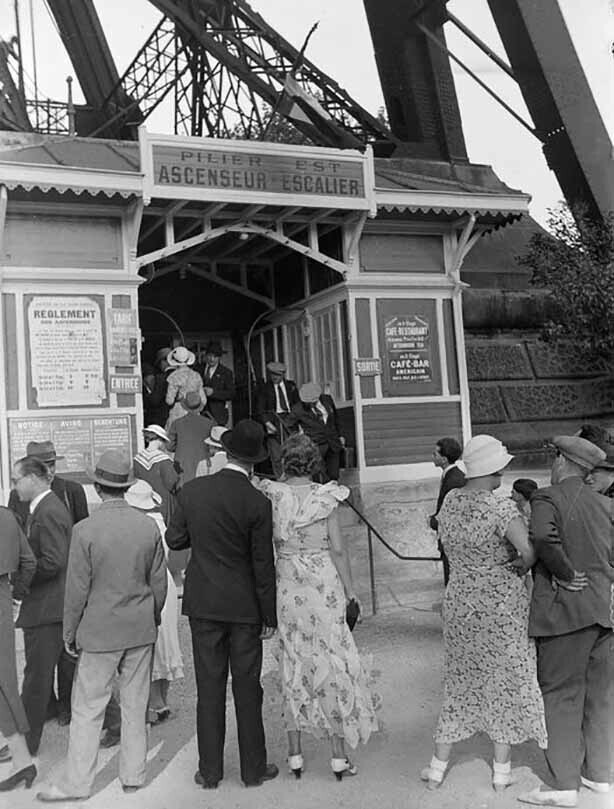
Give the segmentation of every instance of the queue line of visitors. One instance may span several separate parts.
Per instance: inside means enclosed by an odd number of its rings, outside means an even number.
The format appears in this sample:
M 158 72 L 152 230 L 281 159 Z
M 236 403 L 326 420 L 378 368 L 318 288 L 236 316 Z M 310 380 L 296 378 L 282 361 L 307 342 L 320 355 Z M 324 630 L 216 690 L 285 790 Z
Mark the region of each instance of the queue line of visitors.
M 523 803 L 575 807 L 580 785 L 601 793 L 610 788 L 610 733 L 612 666 L 611 579 L 613 562 L 610 501 L 584 484 L 613 484 L 598 469 L 608 462 L 606 452 L 581 437 L 557 437 L 551 487 L 533 493 L 529 533 L 519 505 L 493 495 L 512 456 L 491 436 L 476 436 L 463 450 L 466 484 L 445 494 L 437 515 L 440 542 L 451 566 L 444 604 L 444 697 L 435 735 L 435 756 L 421 775 L 433 789 L 445 780 L 452 744 L 483 730 L 493 739 L 493 787 L 499 792 L 511 784 L 511 745 L 533 738 L 545 751 L 552 783 L 518 797 Z M 348 491 L 333 482 L 321 486 L 311 480 L 323 458 L 316 445 L 305 435 L 292 436 L 282 447 L 283 482 L 249 480 L 254 465 L 267 456 L 262 427 L 248 420 L 217 436 L 228 460 L 222 472 L 185 483 L 165 534 L 170 548 L 191 548 L 183 607 L 190 619 L 197 681 L 198 768 L 194 781 L 204 788 L 216 788 L 222 779 L 226 678 L 231 667 L 239 736 L 241 776 L 246 786 L 259 786 L 279 773 L 267 759 L 262 720 L 262 638 L 272 637 L 278 624 L 289 769 L 299 778 L 303 769 L 302 731 L 331 739 L 331 769 L 337 778 L 357 773 L 345 747 L 366 741 L 377 728 L 378 704 L 367 667 L 359 658 L 346 622 L 345 605 L 355 597 L 347 551 L 340 538 L 336 514 Z M 67 581 L 63 631 L 66 651 L 94 664 L 107 649 L 88 649 L 87 617 L 98 639 L 115 626 L 113 611 L 85 614 L 98 596 L 86 586 L 97 578 L 79 565 L 100 563 L 103 582 L 105 566 L 116 563 L 127 525 L 137 539 L 123 596 L 148 582 L 136 601 L 151 605 L 141 613 L 140 643 L 103 662 L 99 681 L 77 668 L 66 773 L 61 782 L 38 794 L 39 800 L 53 802 L 89 796 L 93 782 L 100 730 L 115 671 L 119 666 L 123 724 L 119 777 L 126 792 L 142 787 L 145 776 L 144 728 L 147 708 L 140 664 L 154 653 L 149 628 L 160 623 L 168 576 L 159 528 L 126 522 L 124 493 L 133 482 L 130 464 L 117 453 L 105 453 L 92 477 L 108 513 L 86 519 L 74 528 Z M 51 495 L 42 485 L 43 471 L 25 458 L 15 468 L 15 487 L 37 507 Z M 12 713 L 11 742 L 19 767 L 0 789 L 33 782 L 37 771 L 20 750 L 20 725 Z M 142 484 L 141 508 L 155 501 L 154 493 Z M 532 596 L 523 582 L 530 567 L 535 578 Z M 228 577 L 219 580 L 220 559 L 225 557 Z M 526 480 L 514 490 L 531 494 Z M 111 507 L 122 517 L 114 525 Z M 127 653 L 141 648 L 138 660 Z

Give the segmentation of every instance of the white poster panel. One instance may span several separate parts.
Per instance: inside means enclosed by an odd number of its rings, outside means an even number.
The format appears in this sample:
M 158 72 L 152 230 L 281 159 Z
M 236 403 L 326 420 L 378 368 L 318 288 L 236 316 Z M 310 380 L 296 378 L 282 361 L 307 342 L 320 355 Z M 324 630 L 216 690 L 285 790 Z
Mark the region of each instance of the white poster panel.
M 106 398 L 104 371 L 103 325 L 101 307 L 97 301 L 88 296 L 33 296 L 28 305 L 27 312 L 32 383 L 38 407 L 100 405 Z

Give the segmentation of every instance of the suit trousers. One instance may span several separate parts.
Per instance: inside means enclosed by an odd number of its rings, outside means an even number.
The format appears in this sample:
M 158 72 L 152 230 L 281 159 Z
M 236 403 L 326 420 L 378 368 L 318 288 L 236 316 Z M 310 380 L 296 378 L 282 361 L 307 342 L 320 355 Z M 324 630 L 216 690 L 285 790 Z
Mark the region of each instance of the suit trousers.
M 65 777 L 61 790 L 71 796 L 84 798 L 90 795 L 96 774 L 100 735 L 106 708 L 112 693 L 114 679 L 117 671 L 118 676 L 121 710 L 121 737 L 119 761 L 119 775 L 122 785 L 142 786 L 145 780 L 147 747 L 146 716 L 152 667 L 153 644 L 123 650 L 102 652 L 81 652 L 77 665 L 72 696 L 72 711 Z
M 58 622 L 34 627 L 24 628 L 25 668 L 22 689 L 22 700 L 30 728 L 26 736 L 27 745 L 31 755 L 37 755 L 54 682 L 55 669 L 59 662 L 64 648 L 63 644 L 62 623 Z
M 197 732 L 199 756 L 199 770 L 206 781 L 217 782 L 223 778 L 223 757 L 225 733 L 227 679 L 230 666 L 238 734 L 241 776 L 244 783 L 253 783 L 264 775 L 266 768 L 266 750 L 262 714 L 263 692 L 260 681 L 262 662 L 262 646 L 260 624 L 230 623 L 190 618 L 197 692 Z
M 577 790 L 580 785 L 580 776 L 596 782 L 610 782 L 610 750 L 614 742 L 611 736 L 611 714 L 614 709 L 613 630 L 594 625 L 564 635 L 537 638 L 538 677 L 544 700 L 548 740 L 548 747 L 545 753 L 553 788 L 561 790 Z

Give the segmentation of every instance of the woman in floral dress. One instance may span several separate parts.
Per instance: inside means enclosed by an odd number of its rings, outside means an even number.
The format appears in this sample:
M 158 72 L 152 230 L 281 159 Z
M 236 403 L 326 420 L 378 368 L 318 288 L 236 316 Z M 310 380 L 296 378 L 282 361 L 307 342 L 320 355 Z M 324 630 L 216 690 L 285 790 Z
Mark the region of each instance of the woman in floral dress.
M 527 529 L 514 503 L 493 493 L 500 485 L 504 469 L 512 458 L 500 441 L 490 436 L 480 435 L 468 441 L 463 454 L 467 480 L 464 488 L 449 492 L 438 515 L 440 538 L 450 562 L 451 575 L 444 599 L 443 617 L 444 647 L 444 697 L 435 734 L 435 754 L 422 775 L 432 789 L 441 784 L 447 767 L 452 745 L 479 732 L 488 733 L 494 745 L 493 786 L 499 792 L 511 784 L 511 746 L 532 739 L 545 749 L 547 741 L 543 702 L 537 679 L 535 643 L 528 636 L 529 595 L 523 581 L 524 574 L 534 561 L 534 552 L 528 540 Z
M 207 401 L 203 380 L 200 374 L 191 368 L 195 361 L 195 354 L 183 346 L 178 346 L 169 353 L 166 359 L 168 365 L 174 369 L 167 378 L 166 404 L 171 407 L 165 427 L 167 432 L 174 421 L 184 416 L 186 411 L 181 403 L 189 391 L 199 393 L 203 407 Z
M 343 775 L 356 775 L 357 769 L 347 758 L 345 743 L 355 748 L 359 742 L 365 743 L 378 727 L 376 714 L 377 698 L 372 690 L 370 676 L 361 662 L 351 633 L 346 622 L 346 603 L 355 597 L 347 550 L 342 540 L 338 522 L 337 505 L 349 495 L 349 489 L 334 482 L 323 485 L 312 482 L 312 476 L 320 471 L 320 454 L 316 445 L 303 434 L 288 439 L 282 447 L 283 482 L 259 481 L 257 485 L 272 501 L 277 580 L 277 604 L 280 651 L 279 659 L 284 723 L 288 733 L 290 770 L 299 778 L 304 764 L 301 752 L 301 732 L 307 731 L 319 738 L 329 738 L 332 746 L 331 768 L 339 781 Z

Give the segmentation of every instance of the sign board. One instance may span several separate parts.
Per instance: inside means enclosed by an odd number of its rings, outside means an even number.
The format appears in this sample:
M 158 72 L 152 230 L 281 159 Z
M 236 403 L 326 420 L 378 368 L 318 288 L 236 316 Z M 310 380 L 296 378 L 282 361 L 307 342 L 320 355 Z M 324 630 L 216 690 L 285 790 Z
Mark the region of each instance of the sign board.
M 375 187 L 372 153 L 368 149 L 365 155 L 355 150 L 344 150 L 249 141 L 221 141 L 217 139 L 151 135 L 140 127 L 141 162 L 144 172 L 144 193 L 146 201 L 152 197 L 250 203 L 278 204 L 344 208 L 354 210 L 368 210 L 375 216 Z
M 382 371 L 381 360 L 380 358 L 354 358 L 354 364 L 355 374 L 359 376 L 373 376 L 380 375 Z
M 42 416 L 38 418 L 9 418 L 9 449 L 11 465 L 18 459 L 24 456 L 28 442 L 51 440 L 54 444 L 57 454 L 64 457 L 58 460 L 56 466 L 58 473 L 83 474 L 93 466 L 102 453 L 110 449 L 121 450 L 131 458 L 133 453 L 131 423 L 129 415 L 122 414 L 114 416 L 86 416 L 59 418 Z
M 441 393 L 441 385 L 435 301 L 404 300 L 377 300 L 378 324 L 380 343 L 380 353 L 383 358 L 383 370 L 382 389 L 385 396 L 431 395 Z
M 138 330 L 136 309 L 108 309 L 107 314 L 108 342 L 109 364 L 113 366 L 126 366 L 138 364 Z
M 29 369 L 31 388 L 31 406 L 40 408 L 70 406 L 101 405 L 107 397 L 105 379 L 103 325 L 103 311 L 97 296 L 73 295 L 32 295 L 25 298 Z
M 142 392 L 142 381 L 141 377 L 137 375 L 119 374 L 113 374 L 109 376 L 110 392 L 113 393 L 117 393 L 121 394 L 125 393 L 130 394 L 137 394 Z

